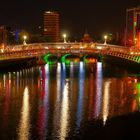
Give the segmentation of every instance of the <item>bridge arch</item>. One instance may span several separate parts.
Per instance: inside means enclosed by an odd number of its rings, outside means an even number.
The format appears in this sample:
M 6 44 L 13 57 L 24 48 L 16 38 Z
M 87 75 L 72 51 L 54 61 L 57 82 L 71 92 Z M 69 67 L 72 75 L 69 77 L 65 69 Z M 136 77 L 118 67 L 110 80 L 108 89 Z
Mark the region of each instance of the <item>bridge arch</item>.
M 50 53 L 46 55 L 45 55 L 43 59 L 44 59 L 45 63 L 47 63 L 52 64 L 57 62 L 57 56 L 54 55 Z
M 66 62 L 66 57 L 71 55 L 68 53 L 64 55 L 61 57 L 61 62 Z
M 80 60 L 80 56 L 78 55 L 76 55 L 68 53 L 64 55 L 61 57 L 61 62 L 63 62 L 69 64 L 70 64 L 71 61 L 76 63 L 77 62 L 81 61 Z
M 99 58 L 98 54 L 97 56 L 96 56 L 92 54 L 87 54 L 83 56 L 82 61 L 86 63 L 92 63 L 96 62 Z

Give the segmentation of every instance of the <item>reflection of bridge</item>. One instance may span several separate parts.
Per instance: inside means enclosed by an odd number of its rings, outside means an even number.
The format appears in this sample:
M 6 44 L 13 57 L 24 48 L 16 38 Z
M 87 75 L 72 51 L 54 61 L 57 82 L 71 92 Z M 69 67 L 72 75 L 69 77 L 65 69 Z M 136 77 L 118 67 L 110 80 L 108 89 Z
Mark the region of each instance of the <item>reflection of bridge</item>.
M 73 43 L 42 43 L 44 44 L 38 43 L 40 44 L 30 44 L 25 46 L 21 45 L 15 46 L 9 46 L 9 48 L 5 50 L 1 50 L 0 57 L 0 61 L 15 59 L 26 58 L 30 58 L 35 57 L 38 59 L 39 59 L 43 56 L 48 55 L 46 54 L 51 54 L 55 56 L 60 57 L 64 55 L 64 54 L 68 54 L 75 55 L 81 57 L 90 55 L 94 57 L 98 57 L 103 56 L 102 58 L 104 59 L 106 57 L 114 58 L 119 60 L 128 61 L 138 64 L 140 63 L 140 51 L 135 49 L 132 49 L 120 46 L 110 45 L 98 44 L 90 43 L 92 44 Z

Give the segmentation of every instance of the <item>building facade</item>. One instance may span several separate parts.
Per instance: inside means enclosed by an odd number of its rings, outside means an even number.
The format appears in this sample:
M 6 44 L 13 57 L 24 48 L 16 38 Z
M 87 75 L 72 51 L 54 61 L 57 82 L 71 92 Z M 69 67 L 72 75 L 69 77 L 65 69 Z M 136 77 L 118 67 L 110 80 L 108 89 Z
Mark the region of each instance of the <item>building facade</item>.
M 138 39 L 137 35 L 140 33 L 138 33 L 140 28 L 140 7 L 136 7 L 134 8 L 130 8 L 126 10 L 126 27 L 125 40 L 125 44 L 129 46 L 132 46 L 136 44 L 137 42 L 137 37 Z
M 60 34 L 60 16 L 58 12 L 55 12 L 47 11 L 45 12 L 44 13 L 44 35 L 48 38 L 46 39 L 50 42 L 59 42 Z
M 4 49 L 6 47 L 7 43 L 7 30 L 5 26 L 0 26 L 0 49 Z

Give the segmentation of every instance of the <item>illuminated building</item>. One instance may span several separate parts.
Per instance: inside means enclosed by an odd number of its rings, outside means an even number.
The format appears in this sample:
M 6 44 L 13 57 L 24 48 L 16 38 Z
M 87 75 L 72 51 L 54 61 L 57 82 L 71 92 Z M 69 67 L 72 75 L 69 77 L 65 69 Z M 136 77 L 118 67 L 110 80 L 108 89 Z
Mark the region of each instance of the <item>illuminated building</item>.
M 0 26 L 0 49 L 4 49 L 6 47 L 7 41 L 7 30 L 5 26 Z
M 126 10 L 126 35 L 125 44 L 131 46 L 136 44 L 137 34 L 137 32 L 140 27 L 140 7 L 136 7 L 134 8 L 130 8 Z
M 87 33 L 85 33 L 82 39 L 82 42 L 87 43 L 93 42 L 92 41 L 92 40 L 89 34 Z
M 44 13 L 44 34 L 48 39 L 49 42 L 57 42 L 59 41 L 60 29 L 59 25 L 60 25 L 59 13 L 55 12 L 47 11 Z

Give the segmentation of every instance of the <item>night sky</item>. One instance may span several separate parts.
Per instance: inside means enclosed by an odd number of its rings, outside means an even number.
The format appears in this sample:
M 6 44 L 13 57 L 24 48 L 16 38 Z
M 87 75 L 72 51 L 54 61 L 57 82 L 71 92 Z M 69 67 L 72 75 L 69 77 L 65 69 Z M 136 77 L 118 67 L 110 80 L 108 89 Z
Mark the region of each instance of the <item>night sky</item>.
M 73 36 L 75 38 L 82 37 L 83 33 L 84 35 L 85 30 L 92 36 L 101 36 L 102 34 L 109 33 L 123 32 L 125 24 L 125 14 L 126 8 L 135 7 L 133 6 L 140 5 L 140 1 L 138 0 L 21 0 L 23 1 L 17 0 L 3 0 L 5 1 L 1 1 L 0 12 L 0 25 L 5 25 L 18 28 L 22 28 L 28 31 L 35 32 L 39 32 L 38 26 L 42 26 L 43 24 L 43 15 L 44 11 L 53 10 L 57 11 L 60 13 L 61 17 L 61 32 L 67 32 L 69 36 Z

